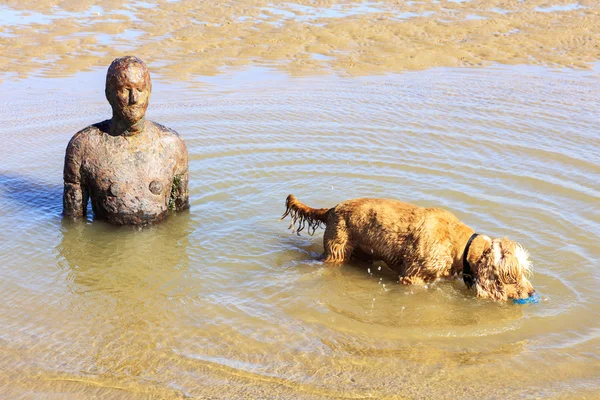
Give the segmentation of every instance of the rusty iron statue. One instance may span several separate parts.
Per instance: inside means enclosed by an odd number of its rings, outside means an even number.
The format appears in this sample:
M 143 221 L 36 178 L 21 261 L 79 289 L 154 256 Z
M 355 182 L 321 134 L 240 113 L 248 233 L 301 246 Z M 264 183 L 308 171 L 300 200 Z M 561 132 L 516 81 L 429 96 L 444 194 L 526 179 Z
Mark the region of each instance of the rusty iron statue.
M 77 218 L 85 216 L 88 201 L 90 197 L 94 217 L 120 225 L 140 225 L 161 222 L 171 210 L 178 211 L 189 207 L 188 182 L 188 155 L 186 145 L 176 132 L 159 124 L 146 120 L 145 115 L 152 87 L 149 71 L 145 63 L 136 57 L 115 58 L 107 72 L 105 93 L 113 113 L 111 119 L 90 126 L 75 134 L 67 146 L 64 168 L 63 214 L 68 217 Z

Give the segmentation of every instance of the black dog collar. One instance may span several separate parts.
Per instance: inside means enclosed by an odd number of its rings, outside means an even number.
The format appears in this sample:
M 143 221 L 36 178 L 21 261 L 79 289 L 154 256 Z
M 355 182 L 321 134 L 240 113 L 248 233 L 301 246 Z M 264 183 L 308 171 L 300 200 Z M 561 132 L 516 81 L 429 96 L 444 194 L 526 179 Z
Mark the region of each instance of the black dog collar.
M 472 270 L 468 261 L 467 262 L 467 257 L 470 246 L 475 237 L 479 236 L 477 233 L 473 233 L 469 239 L 465 247 L 462 258 L 463 258 L 463 272 L 462 270 L 464 284 L 465 283 L 469 289 L 472 287 L 474 283 Z

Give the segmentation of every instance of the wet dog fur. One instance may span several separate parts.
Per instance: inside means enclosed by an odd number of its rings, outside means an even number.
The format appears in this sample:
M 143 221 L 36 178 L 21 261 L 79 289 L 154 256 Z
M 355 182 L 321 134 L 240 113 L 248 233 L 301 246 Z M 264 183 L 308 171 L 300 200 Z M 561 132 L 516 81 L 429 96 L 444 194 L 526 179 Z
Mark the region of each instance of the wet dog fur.
M 425 208 L 395 200 L 371 198 L 361 198 L 344 201 L 332 208 L 315 209 L 304 205 L 293 194 L 286 198 L 286 210 L 282 217 L 291 216 L 290 228 L 299 232 L 306 228 L 309 234 L 313 234 L 317 228 L 325 226 L 323 241 L 324 248 L 323 261 L 337 265 L 355 257 L 362 260 L 380 260 L 399 275 L 399 282 L 405 284 L 424 284 L 440 279 L 456 279 L 463 273 L 463 255 L 471 268 L 477 296 L 498 301 L 528 297 L 535 292 L 528 278 L 533 270 L 528 257 L 528 252 L 519 244 L 506 238 L 493 239 L 484 235 L 478 235 L 473 239 L 466 255 L 464 249 L 474 230 L 462 222 L 450 212 L 439 208 Z

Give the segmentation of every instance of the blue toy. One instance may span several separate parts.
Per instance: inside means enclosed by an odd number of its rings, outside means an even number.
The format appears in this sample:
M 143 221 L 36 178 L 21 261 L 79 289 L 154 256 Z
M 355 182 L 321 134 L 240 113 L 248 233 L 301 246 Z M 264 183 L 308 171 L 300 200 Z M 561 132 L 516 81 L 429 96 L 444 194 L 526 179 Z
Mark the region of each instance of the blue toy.
M 533 294 L 533 295 L 527 298 L 513 299 L 513 303 L 517 304 L 538 303 L 540 300 L 540 296 L 536 293 Z

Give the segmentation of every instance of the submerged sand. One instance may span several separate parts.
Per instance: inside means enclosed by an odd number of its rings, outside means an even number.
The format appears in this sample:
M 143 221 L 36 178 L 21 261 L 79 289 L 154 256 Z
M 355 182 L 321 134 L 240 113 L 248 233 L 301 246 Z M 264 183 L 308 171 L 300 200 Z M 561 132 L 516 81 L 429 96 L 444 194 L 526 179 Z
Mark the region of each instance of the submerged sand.
M 152 70 L 167 78 L 189 79 L 194 76 L 217 74 L 223 67 L 255 64 L 275 67 L 293 74 L 335 72 L 355 75 L 396 72 L 442 66 L 484 66 L 492 63 L 515 64 L 540 64 L 550 66 L 585 68 L 600 58 L 600 2 L 592 0 L 488 0 L 420 1 L 406 2 L 394 0 L 371 2 L 362 1 L 294 0 L 289 1 L 245 0 L 228 2 L 155 0 L 130 2 L 123 0 L 7 0 L 0 7 L 0 78 L 13 73 L 22 78 L 33 75 L 64 76 L 108 64 L 115 56 L 127 53 L 136 54 L 152 64 Z

